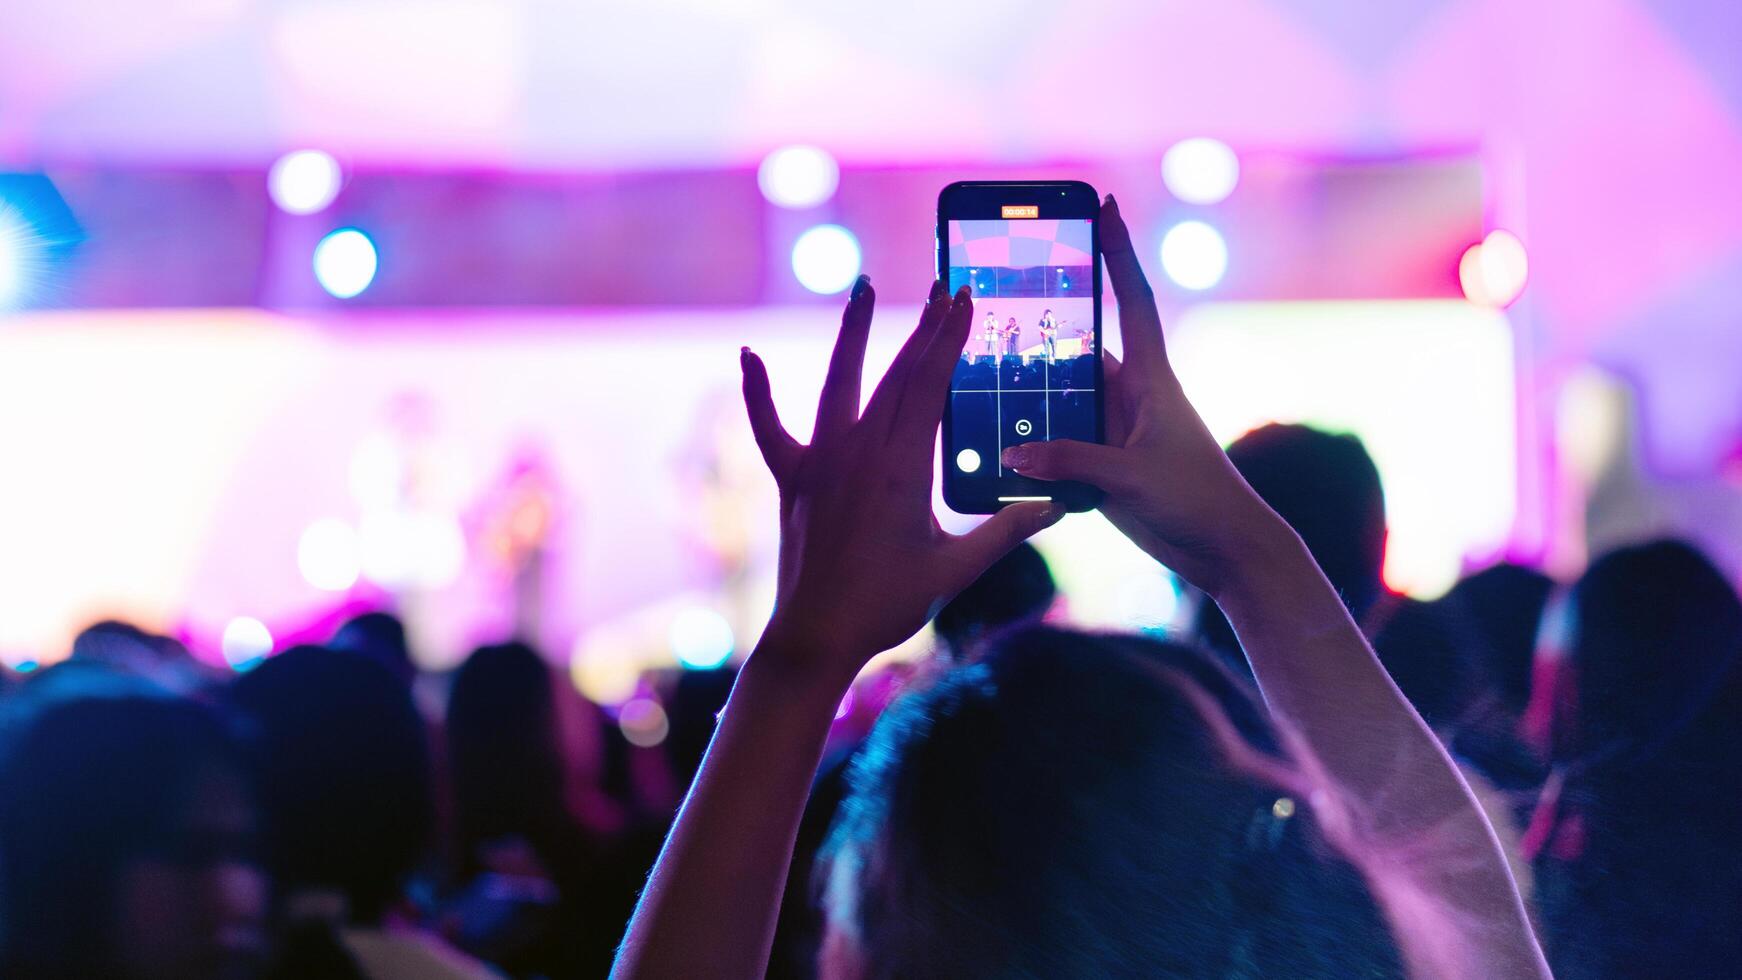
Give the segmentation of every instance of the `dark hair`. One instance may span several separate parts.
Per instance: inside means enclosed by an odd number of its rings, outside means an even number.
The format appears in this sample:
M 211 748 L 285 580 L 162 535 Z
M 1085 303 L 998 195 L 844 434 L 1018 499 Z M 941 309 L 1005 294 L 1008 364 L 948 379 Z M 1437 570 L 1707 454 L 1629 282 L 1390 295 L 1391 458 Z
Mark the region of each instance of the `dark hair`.
M 1308 805 L 1233 760 L 1232 752 L 1253 753 L 1281 771 L 1287 764 L 1255 700 L 1227 675 L 1188 648 L 1131 637 L 1108 637 L 1034 628 L 1001 637 L 977 662 L 953 668 L 896 703 L 879 723 L 850 776 L 851 791 L 832 832 L 824 863 L 831 917 L 857 937 L 867 976 L 954 975 L 1072 976 L 1149 975 L 1212 977 L 1400 975 L 1396 945 L 1359 873 L 1333 853 Z
M 215 711 L 193 702 L 165 697 L 121 696 L 66 700 L 46 705 L 19 729 L 0 766 L 0 970 L 7 975 L 114 975 L 127 960 L 128 950 L 113 948 L 118 876 L 128 860 L 150 854 L 246 860 L 252 851 L 252 840 L 220 839 L 179 826 L 196 779 L 218 766 L 243 780 L 241 760 L 229 729 Z
M 1298 533 L 1333 586 L 1342 593 L 1346 604 L 1359 616 L 1380 594 L 1386 531 L 1383 487 L 1375 464 L 1359 438 L 1350 434 L 1334 434 L 1298 424 L 1268 424 L 1244 435 L 1229 446 L 1228 457 L 1256 493 Z
M 372 925 L 400 894 L 404 880 L 427 848 L 434 821 L 429 753 L 423 724 L 407 688 L 378 664 L 351 654 L 303 645 L 272 658 L 239 679 L 233 690 L 234 701 L 257 725 L 252 754 L 261 789 L 268 863 L 283 893 L 310 888 L 331 888 L 347 896 L 352 920 Z
M 357 615 L 341 625 L 328 645 L 331 649 L 360 655 L 378 663 L 403 683 L 410 684 L 416 675 L 416 667 L 411 655 L 404 627 L 399 619 L 388 613 L 376 611 Z
M 1538 571 L 1510 563 L 1500 563 L 1462 579 L 1450 592 L 1445 600 L 1463 613 L 1465 620 L 1480 639 L 1487 677 L 1501 706 L 1514 717 L 1522 713 L 1529 702 L 1535 650 L 1543 611 L 1555 584 L 1552 579 Z
M 1032 545 L 1025 542 L 997 561 L 937 613 L 933 621 L 935 632 L 954 651 L 962 653 L 983 635 L 1006 626 L 1043 615 L 1051 605 L 1056 595 L 1056 585 L 1044 558 Z
M 1737 667 L 1742 655 L 1742 599 L 1701 551 L 1682 541 L 1661 540 L 1611 551 L 1593 563 L 1571 590 L 1573 616 L 1570 654 L 1576 706 L 1575 730 L 1557 735 L 1557 753 L 1563 760 L 1622 755 L 1643 763 L 1703 721 L 1715 701 L 1742 679 Z
M 1552 748 L 1564 782 L 1560 793 L 1545 797 L 1539 817 L 1547 844 L 1536 859 L 1546 950 L 1562 976 L 1639 976 L 1656 974 L 1672 961 L 1679 976 L 1731 975 L 1742 952 L 1742 932 L 1734 928 L 1735 909 L 1742 907 L 1742 864 L 1735 859 L 1735 815 L 1742 810 L 1742 770 L 1735 764 L 1735 747 L 1742 738 L 1742 601 L 1704 555 L 1683 541 L 1658 541 L 1616 550 L 1596 560 L 1571 591 L 1570 661 L 1556 692 L 1571 711 L 1557 716 Z
M 446 717 L 446 736 L 459 859 L 465 874 L 477 870 L 473 865 L 478 844 L 494 838 L 519 835 L 540 844 L 554 828 L 568 825 L 564 801 L 565 768 L 560 745 L 551 672 L 544 660 L 528 646 L 518 643 L 482 647 L 471 654 L 454 676 Z

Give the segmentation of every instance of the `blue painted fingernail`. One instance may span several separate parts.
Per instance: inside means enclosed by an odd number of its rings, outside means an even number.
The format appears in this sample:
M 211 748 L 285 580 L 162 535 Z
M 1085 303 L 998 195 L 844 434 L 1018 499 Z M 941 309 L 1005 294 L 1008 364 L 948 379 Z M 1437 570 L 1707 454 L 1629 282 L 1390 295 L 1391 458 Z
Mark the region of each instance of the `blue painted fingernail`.
M 855 282 L 849 299 L 855 300 L 859 299 L 870 283 L 869 275 L 861 274 Z

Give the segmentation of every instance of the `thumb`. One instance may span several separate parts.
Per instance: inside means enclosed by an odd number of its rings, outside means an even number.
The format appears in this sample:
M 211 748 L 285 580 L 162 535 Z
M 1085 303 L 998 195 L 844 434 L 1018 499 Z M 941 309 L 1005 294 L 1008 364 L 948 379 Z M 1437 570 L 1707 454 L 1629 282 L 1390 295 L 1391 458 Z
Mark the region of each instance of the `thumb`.
M 1065 508 L 1053 502 L 1041 501 L 1027 501 L 1006 507 L 972 530 L 956 539 L 955 545 L 962 557 L 962 566 L 972 569 L 971 580 L 1026 539 L 1054 524 L 1066 514 Z
M 1073 480 L 1091 484 L 1109 492 L 1124 490 L 1129 484 L 1123 450 L 1109 446 L 1073 440 L 1055 440 L 1043 442 L 1031 442 L 1009 447 L 1001 455 L 1002 464 L 1024 476 L 1044 480 Z

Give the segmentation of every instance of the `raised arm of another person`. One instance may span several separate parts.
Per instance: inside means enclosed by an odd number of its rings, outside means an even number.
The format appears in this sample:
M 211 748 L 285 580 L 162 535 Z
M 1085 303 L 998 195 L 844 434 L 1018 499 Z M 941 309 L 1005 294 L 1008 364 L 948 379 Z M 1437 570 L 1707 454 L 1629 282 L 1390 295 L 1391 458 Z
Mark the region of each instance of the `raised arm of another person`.
M 1108 445 L 1073 442 L 1032 443 L 1007 449 L 1002 462 L 1026 476 L 1087 481 L 1107 492 L 1102 512 L 1141 548 L 1215 598 L 1237 632 L 1267 704 L 1306 744 L 1308 761 L 1347 804 L 1348 828 L 1367 860 L 1369 876 L 1387 907 L 1415 976 L 1546 977 L 1547 969 L 1493 830 L 1448 755 L 1392 681 L 1297 535 L 1244 482 L 1187 399 L 1167 359 L 1157 307 L 1115 202 L 1110 196 L 1102 208 L 1101 233 L 1108 272 L 1119 304 L 1124 364 L 1107 357 Z
M 1063 516 L 1048 503 L 1028 503 L 1006 509 L 964 536 L 949 535 L 938 526 L 932 508 L 933 447 L 953 369 L 969 335 L 973 308 L 965 289 L 953 298 L 936 282 L 920 319 L 861 414 L 860 379 L 875 297 L 867 279 L 860 278 L 849 300 L 825 380 L 810 446 L 795 442 L 776 417 L 765 366 L 747 347 L 741 357 L 745 398 L 757 443 L 779 489 L 781 522 L 775 614 L 739 676 L 711 744 L 635 912 L 613 971 L 615 977 L 763 977 L 798 824 L 836 707 L 857 673 L 872 656 L 915 635 L 935 609 L 1022 540 Z

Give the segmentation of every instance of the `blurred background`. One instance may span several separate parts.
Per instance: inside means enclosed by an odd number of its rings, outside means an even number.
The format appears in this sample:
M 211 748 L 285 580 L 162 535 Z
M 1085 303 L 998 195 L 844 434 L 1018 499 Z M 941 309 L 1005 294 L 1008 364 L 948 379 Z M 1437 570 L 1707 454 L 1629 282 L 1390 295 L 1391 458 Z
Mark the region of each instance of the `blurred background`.
M 1653 533 L 1681 533 L 1707 546 L 1734 581 L 1742 562 L 1742 6 L 1710 0 L 1403 0 L 1363 6 L 1324 0 L 826 5 L 767 0 L 567 4 L 535 0 L 191 0 L 175 4 L 63 0 L 0 6 L 0 660 L 23 672 L 64 657 L 81 627 L 114 616 L 178 637 L 208 663 L 242 668 L 369 608 L 399 613 L 423 668 L 448 669 L 476 643 L 518 633 L 567 666 L 581 692 L 608 706 L 633 698 L 648 667 L 713 667 L 746 651 L 770 605 L 775 501 L 738 405 L 736 349 L 748 343 L 768 360 L 783 415 L 803 435 L 846 288 L 865 271 L 882 300 L 870 368 L 880 372 L 931 282 L 936 191 L 957 178 L 1077 178 L 1118 194 L 1168 321 L 1170 348 L 1194 401 L 1225 440 L 1275 419 L 1358 433 L 1378 461 L 1388 497 L 1387 585 L 1421 599 L 1439 596 L 1465 572 L 1506 557 L 1572 576 L 1593 552 Z M 1077 622 L 1160 627 L 1183 617 L 1181 588 L 1093 516 L 1075 516 L 1039 539 Z

